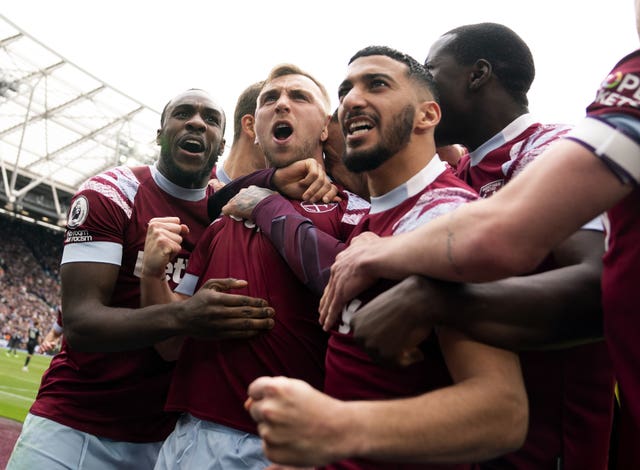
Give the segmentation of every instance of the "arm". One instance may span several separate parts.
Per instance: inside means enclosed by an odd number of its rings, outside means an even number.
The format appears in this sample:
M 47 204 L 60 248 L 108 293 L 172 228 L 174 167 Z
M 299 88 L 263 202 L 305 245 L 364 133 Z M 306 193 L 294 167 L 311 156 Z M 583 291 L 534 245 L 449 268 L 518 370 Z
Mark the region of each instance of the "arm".
M 61 327 L 56 323 L 49 331 L 45 336 L 40 345 L 41 351 L 46 353 L 51 351 L 55 349 L 62 335 L 63 331 Z M 57 325 L 59 329 L 56 328 Z
M 427 336 L 433 324 L 450 325 L 479 341 L 499 347 L 515 350 L 552 347 L 559 347 L 602 338 L 602 316 L 600 300 L 600 282 L 601 260 L 604 244 L 602 232 L 580 229 L 552 252 L 559 268 L 540 273 L 481 284 L 456 284 L 418 276 L 411 276 L 363 306 L 353 320 L 355 338 L 372 356 L 382 361 L 405 365 L 419 358 L 417 345 Z
M 258 423 L 258 431 L 264 442 L 267 457 L 277 463 L 300 465 L 320 465 L 350 457 L 360 457 L 384 461 L 447 463 L 483 460 L 516 449 L 524 441 L 527 425 L 527 402 L 517 358 L 513 354 L 469 341 L 459 334 L 450 331 L 442 333 L 441 343 L 455 384 L 417 397 L 382 401 L 339 401 L 319 392 L 302 381 L 280 377 L 261 377 L 249 386 L 249 399 L 246 404 L 252 416 Z
M 244 338 L 254 336 L 273 327 L 273 311 L 263 299 L 225 293 L 217 284 L 206 284 L 194 296 L 177 302 L 168 288 L 171 297 L 163 298 L 160 304 L 151 304 L 142 308 L 117 308 L 110 306 L 110 298 L 117 279 L 119 266 L 105 263 L 66 263 L 61 269 L 64 324 L 67 341 L 75 348 L 88 351 L 117 351 L 150 346 L 172 336 L 181 335 L 211 338 Z M 164 237 L 158 236 L 155 240 L 170 240 L 182 231 L 179 221 L 176 217 L 151 219 L 150 226 L 155 234 L 166 233 L 165 226 L 176 225 L 171 235 Z M 160 284 L 165 281 L 158 276 L 156 271 L 147 269 L 148 278 Z M 171 247 L 155 260 L 170 256 Z M 234 288 L 236 280 L 221 280 L 230 282 Z M 152 298 L 147 296 L 146 301 L 152 303 Z M 166 292 L 162 286 L 160 292 Z
M 552 145 L 546 152 L 492 197 L 467 204 L 411 232 L 388 238 L 353 244 L 338 255 L 332 268 L 330 280 L 321 302 L 321 314 L 324 318 L 335 314 L 346 299 L 352 298 L 370 285 L 377 278 L 403 279 L 411 274 L 419 274 L 447 280 L 481 282 L 494 280 L 533 270 L 552 249 L 587 222 L 613 205 L 632 191 L 632 186 L 621 183 L 608 168 L 583 146 L 570 140 L 562 140 Z
M 328 178 L 322 165 L 315 160 L 310 158 L 292 163 L 286 167 L 276 169 L 272 168 L 264 169 L 236 179 L 212 195 L 208 202 L 208 215 L 211 220 L 217 219 L 225 206 L 241 189 L 255 186 L 272 189 L 281 193 L 292 199 L 303 200 L 314 202 L 321 201 L 328 202 L 335 199 L 338 191 Z
M 328 280 L 331 265 L 337 253 L 344 249 L 344 243 L 339 240 L 316 228 L 312 221 L 304 217 L 293 208 L 290 202 L 278 194 L 263 188 L 252 186 L 239 192 L 223 209 L 224 214 L 252 220 L 258 225 L 263 233 L 267 236 L 295 274 L 312 292 L 321 295 Z

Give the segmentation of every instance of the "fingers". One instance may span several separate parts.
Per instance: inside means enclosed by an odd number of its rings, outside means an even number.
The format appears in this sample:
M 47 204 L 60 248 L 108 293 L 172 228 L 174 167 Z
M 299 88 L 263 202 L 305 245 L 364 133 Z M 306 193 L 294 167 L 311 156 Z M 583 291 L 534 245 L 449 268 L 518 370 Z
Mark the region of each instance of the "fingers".
M 396 357 L 396 363 L 402 367 L 407 367 L 413 364 L 424 360 L 424 355 L 418 347 L 413 348 L 405 349 Z
M 332 273 L 324 292 L 319 305 L 319 321 L 324 331 L 329 331 L 333 326 L 342 310 L 343 303 L 340 299 L 338 293 L 338 285 L 332 268 Z
M 352 239 L 349 245 L 351 247 L 356 245 L 363 244 L 371 243 L 380 239 L 380 236 L 374 233 L 369 231 L 365 231 L 358 235 Z
M 218 191 L 224 187 L 226 185 L 225 184 L 221 182 L 216 178 L 213 178 L 209 180 L 208 185 L 213 187 L 214 189 L 214 191 Z
M 314 202 L 322 201 L 326 203 L 333 201 L 337 196 L 338 191 L 336 186 L 332 184 L 323 167 L 314 159 L 305 160 L 307 171 L 307 175 L 301 180 L 300 184 L 307 187 L 302 196 L 303 200 Z
M 225 292 L 233 289 L 246 287 L 248 285 L 247 281 L 233 278 L 225 278 L 221 279 L 208 279 L 201 287 L 205 289 L 210 289 L 214 290 L 218 292 Z
M 187 225 L 180 223 L 180 219 L 177 217 L 158 217 L 150 219 L 148 223 L 148 227 L 147 229 L 148 233 L 156 231 L 165 230 L 170 233 L 177 234 L 183 236 L 189 233 L 189 229 Z
M 198 298 L 203 298 L 205 302 L 213 307 L 217 307 L 222 309 L 227 308 L 234 308 L 242 309 L 242 307 L 247 307 L 247 311 L 249 311 L 253 308 L 265 308 L 269 305 L 266 300 L 249 296 L 237 294 L 233 294 L 222 292 L 210 287 L 208 287 L 206 282 L 197 294 Z M 274 310 L 269 307 L 269 310 L 273 311 Z M 212 280 L 216 282 L 220 280 Z M 241 283 L 245 281 L 237 281 Z

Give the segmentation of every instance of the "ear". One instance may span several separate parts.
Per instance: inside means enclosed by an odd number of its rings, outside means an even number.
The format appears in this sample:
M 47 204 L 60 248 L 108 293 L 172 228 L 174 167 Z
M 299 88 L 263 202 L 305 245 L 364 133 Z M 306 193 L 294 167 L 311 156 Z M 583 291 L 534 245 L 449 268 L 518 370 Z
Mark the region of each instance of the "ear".
M 416 130 L 418 133 L 422 133 L 434 128 L 440 122 L 441 116 L 441 110 L 439 105 L 434 101 L 423 101 L 420 106 L 418 113 L 418 120 L 416 124 Z
M 328 127 L 331 117 L 332 116 L 327 116 L 324 126 L 321 132 L 320 139 L 320 141 L 324 143 L 328 139 L 329 133 Z
M 484 86 L 489 80 L 492 74 L 492 66 L 490 62 L 485 59 L 478 59 L 472 67 L 472 68 L 469 80 L 469 89 L 474 91 L 478 90 Z
M 255 128 L 254 130 L 255 119 L 253 115 L 249 114 L 242 115 L 241 122 L 242 132 L 246 133 L 250 139 L 255 140 L 256 136 L 255 135 Z
M 161 134 L 162 130 L 160 129 L 157 130 L 156 143 L 157 145 L 161 145 Z
M 225 147 L 226 143 L 226 140 L 223 138 L 220 143 L 218 151 L 218 156 L 222 155 L 224 152 Z

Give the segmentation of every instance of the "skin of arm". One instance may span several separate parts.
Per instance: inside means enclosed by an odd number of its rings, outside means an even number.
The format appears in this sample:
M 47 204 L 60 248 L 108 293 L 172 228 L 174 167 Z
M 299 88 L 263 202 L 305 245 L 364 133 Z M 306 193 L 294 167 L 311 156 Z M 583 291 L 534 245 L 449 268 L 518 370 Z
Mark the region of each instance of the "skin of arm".
M 443 329 L 440 333 L 440 341 L 455 384 L 417 397 L 378 401 L 340 401 L 321 393 L 302 381 L 280 377 L 262 377 L 251 383 L 246 406 L 255 420 L 268 458 L 274 462 L 291 465 L 320 465 L 350 457 L 360 457 L 384 461 L 447 463 L 484 460 L 517 448 L 524 442 L 528 422 L 527 402 L 517 357 L 511 353 L 471 341 L 459 333 Z
M 53 328 L 51 328 L 42 341 L 40 345 L 40 350 L 45 353 L 50 351 L 54 349 L 57 345 L 59 340 L 62 335 L 62 332 L 59 332 Z
M 492 197 L 467 204 L 411 232 L 392 237 L 355 243 L 338 255 L 332 268 L 329 283 L 320 304 L 321 318 L 325 321 L 334 318 L 343 304 L 371 285 L 379 277 L 401 280 L 414 273 L 451 281 L 484 282 L 532 271 L 552 249 L 587 222 L 602 213 L 631 192 L 632 187 L 621 183 L 614 174 L 585 147 L 571 140 L 562 140 L 553 144 L 534 162 Z
M 363 306 L 353 320 L 354 337 L 371 355 L 382 362 L 404 366 L 420 358 L 417 346 L 428 334 L 432 326 L 438 324 L 453 326 L 476 340 L 495 346 L 518 351 L 522 350 L 559 347 L 601 339 L 603 333 L 600 286 L 601 261 L 604 245 L 603 234 L 599 231 L 579 230 L 551 252 L 559 268 L 544 272 L 487 283 L 459 284 L 414 275 L 409 277 Z
M 150 346 L 173 336 L 180 335 L 213 338 L 243 338 L 253 336 L 272 327 L 274 313 L 264 300 L 221 292 L 206 284 L 194 296 L 177 302 L 169 288 L 170 297 L 159 298 L 160 304 L 151 304 L 140 309 L 110 307 L 109 302 L 118 276 L 119 266 L 101 263 L 67 263 L 61 267 L 64 324 L 67 340 L 74 348 L 87 351 L 118 351 Z M 177 217 L 152 219 L 149 224 L 153 231 L 173 233 L 164 237 L 157 236 L 159 241 L 173 238 L 183 230 Z M 148 271 L 143 277 L 153 278 L 159 285 L 162 281 L 157 271 Z M 146 302 L 152 302 L 149 293 L 143 295 Z M 176 226 L 172 231 L 163 229 L 168 225 Z M 170 248 L 160 256 L 171 256 Z

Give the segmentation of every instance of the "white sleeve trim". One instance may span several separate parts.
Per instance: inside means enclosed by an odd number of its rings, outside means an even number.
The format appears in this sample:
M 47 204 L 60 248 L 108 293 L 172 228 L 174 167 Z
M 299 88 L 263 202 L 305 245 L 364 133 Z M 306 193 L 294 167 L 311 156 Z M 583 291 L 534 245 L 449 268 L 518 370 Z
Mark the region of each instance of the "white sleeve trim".
M 183 278 L 179 284 L 175 289 L 177 293 L 189 296 L 193 296 L 198 282 L 200 277 L 192 274 L 187 273 Z
M 592 220 L 581 227 L 582 230 L 590 230 L 604 232 L 604 224 L 601 215 L 593 219 Z
M 122 244 L 111 242 L 84 242 L 82 243 L 71 243 L 64 246 L 62 257 L 61 264 L 77 262 L 94 262 L 112 264 L 120 266 L 122 262 Z
M 589 147 L 598 157 L 606 159 L 614 163 L 637 183 L 640 183 L 640 145 L 635 141 L 620 131 L 604 122 L 597 119 L 587 117 L 583 120 L 569 133 L 568 137 L 583 143 Z

